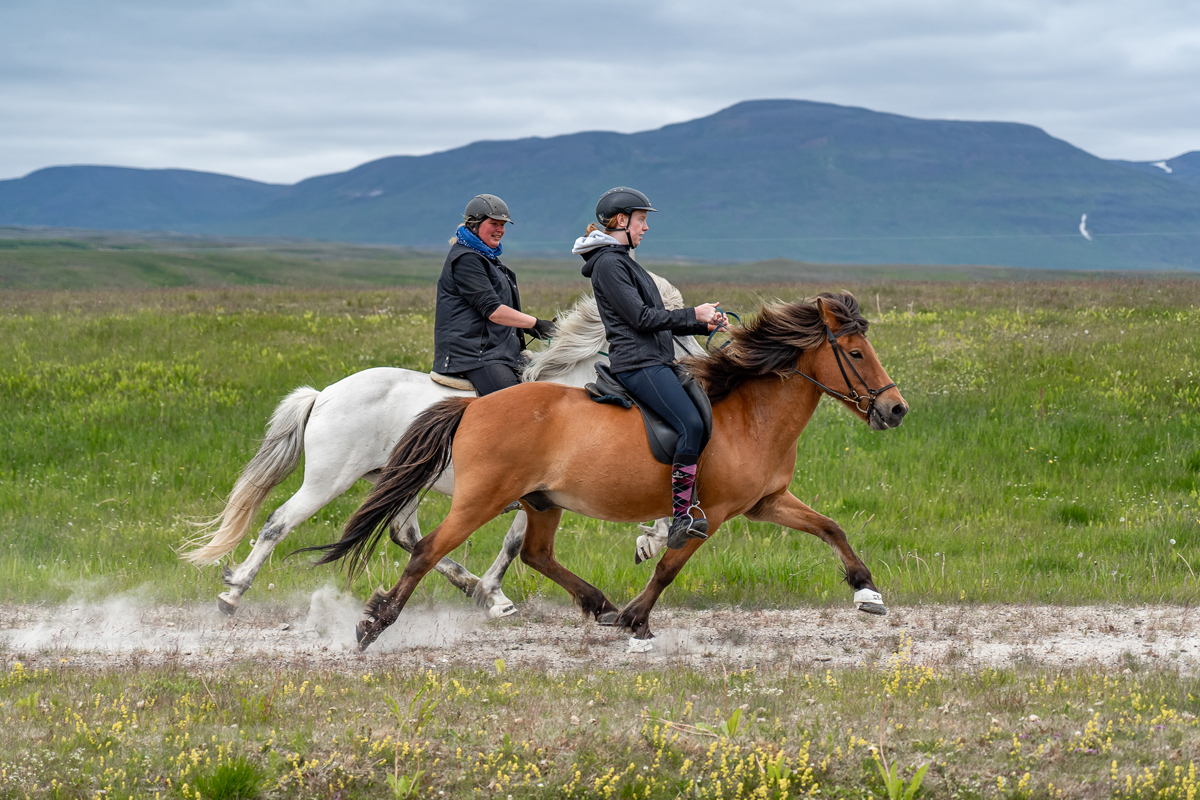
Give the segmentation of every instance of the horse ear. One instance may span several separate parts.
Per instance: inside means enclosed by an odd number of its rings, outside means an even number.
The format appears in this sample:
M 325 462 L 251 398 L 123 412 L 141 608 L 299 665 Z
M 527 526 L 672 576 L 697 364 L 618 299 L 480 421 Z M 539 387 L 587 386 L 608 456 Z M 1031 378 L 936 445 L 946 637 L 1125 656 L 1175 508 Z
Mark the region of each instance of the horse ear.
M 816 298 L 816 305 L 824 323 L 835 335 L 842 324 L 822 298 Z

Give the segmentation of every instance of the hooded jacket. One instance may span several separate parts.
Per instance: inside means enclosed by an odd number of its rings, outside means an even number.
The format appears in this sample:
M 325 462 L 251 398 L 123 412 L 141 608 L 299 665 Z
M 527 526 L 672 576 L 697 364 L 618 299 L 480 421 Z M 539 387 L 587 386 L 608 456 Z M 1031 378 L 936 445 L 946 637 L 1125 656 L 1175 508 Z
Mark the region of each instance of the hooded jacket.
M 495 363 L 507 365 L 518 371 L 523 367 L 521 334 L 518 329 L 492 322 L 487 318 L 503 304 L 519 311 L 521 307 L 515 274 L 497 259 L 490 259 L 459 242 L 449 249 L 437 287 L 437 300 L 434 333 L 435 344 L 433 370 L 442 373 L 458 373 Z
M 629 254 L 629 248 L 608 235 L 597 230 L 577 241 L 573 251 L 586 259 L 581 273 L 590 279 L 609 343 L 609 356 L 612 372 L 623 372 L 661 365 L 672 365 L 676 359 L 672 334 L 687 335 L 707 334 L 707 324 L 697 321 L 694 307 L 668 311 L 652 278 Z

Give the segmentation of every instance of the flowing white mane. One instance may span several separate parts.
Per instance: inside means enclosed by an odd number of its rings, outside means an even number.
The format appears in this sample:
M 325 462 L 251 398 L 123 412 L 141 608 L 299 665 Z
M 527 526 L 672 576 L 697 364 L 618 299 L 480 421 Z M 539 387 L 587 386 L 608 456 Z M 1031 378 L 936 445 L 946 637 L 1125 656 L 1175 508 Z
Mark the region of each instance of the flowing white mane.
M 552 381 L 568 373 L 582 361 L 596 356 L 607 348 L 607 341 L 594 296 L 590 294 L 581 298 L 566 312 L 560 315 L 556 325 L 557 331 L 549 346 L 532 354 L 530 362 L 522 374 L 522 380 L 528 382 L 540 380 Z M 653 273 L 649 273 L 654 280 L 667 310 L 684 308 L 683 295 L 669 282 Z

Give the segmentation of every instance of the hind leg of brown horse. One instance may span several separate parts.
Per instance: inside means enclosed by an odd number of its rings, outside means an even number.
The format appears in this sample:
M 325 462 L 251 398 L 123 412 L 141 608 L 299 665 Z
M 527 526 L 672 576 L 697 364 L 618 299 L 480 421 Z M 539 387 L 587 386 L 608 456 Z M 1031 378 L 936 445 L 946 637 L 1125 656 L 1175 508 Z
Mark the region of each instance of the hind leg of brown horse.
M 845 532 L 835 521 L 816 512 L 789 492 L 784 490 L 763 498 L 745 516 L 751 520 L 770 522 L 815 535 L 831 546 L 844 564 L 845 580 L 856 592 L 856 605 L 865 613 L 886 614 L 886 609 L 875 585 L 870 571 L 849 545 Z
M 527 506 L 528 524 L 520 555 L 523 562 L 564 588 L 584 614 L 597 619 L 603 614 L 617 611 L 615 607 L 599 589 L 583 580 L 560 564 L 554 556 L 554 535 L 561 518 L 562 509 L 553 509 L 543 512 L 538 512 Z
M 656 565 L 654 573 L 644 590 L 618 613 L 611 616 L 604 623 L 626 628 L 631 631 L 636 639 L 649 639 L 653 637 L 648 622 L 650 613 L 660 595 L 673 581 L 684 565 L 706 540 L 690 539 L 682 549 L 667 549 Z M 708 533 L 708 538 L 712 538 L 721 525 L 710 516 L 710 521 L 715 523 Z
M 465 541 L 468 537 L 489 520 L 500 514 L 505 506 L 505 502 L 495 502 L 490 505 L 473 505 L 466 508 L 452 507 L 450 513 L 435 530 L 415 543 L 408 563 L 399 581 L 389 592 L 376 591 L 368 602 L 366 609 L 367 617 L 358 624 L 356 632 L 360 650 L 365 650 L 388 627 L 395 622 L 420 580 L 446 556 Z

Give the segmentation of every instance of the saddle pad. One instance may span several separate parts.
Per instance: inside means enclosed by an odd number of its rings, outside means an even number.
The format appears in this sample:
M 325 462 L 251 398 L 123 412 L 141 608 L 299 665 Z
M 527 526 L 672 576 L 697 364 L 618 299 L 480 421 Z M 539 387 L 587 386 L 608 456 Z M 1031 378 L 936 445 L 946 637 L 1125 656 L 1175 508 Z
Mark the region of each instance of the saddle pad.
M 619 405 L 627 409 L 636 406 L 642 415 L 649 445 L 654 458 L 661 463 L 669 465 L 673 463 L 678 437 L 674 428 L 652 409 L 638 403 L 619 380 L 611 372 L 610 367 L 602 362 L 595 364 L 597 375 L 596 382 L 587 384 L 584 389 L 595 402 Z M 684 389 L 699 411 L 704 424 L 704 434 L 701 445 L 701 452 L 711 437 L 713 421 L 711 403 L 706 393 L 690 372 L 678 365 L 674 365 L 674 369 Z
M 475 388 L 471 382 L 465 378 L 454 376 L 449 376 L 433 372 L 429 372 L 430 377 L 434 382 L 451 388 L 466 391 L 475 391 Z

